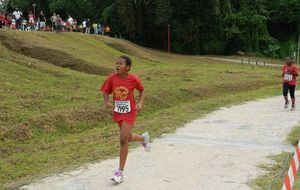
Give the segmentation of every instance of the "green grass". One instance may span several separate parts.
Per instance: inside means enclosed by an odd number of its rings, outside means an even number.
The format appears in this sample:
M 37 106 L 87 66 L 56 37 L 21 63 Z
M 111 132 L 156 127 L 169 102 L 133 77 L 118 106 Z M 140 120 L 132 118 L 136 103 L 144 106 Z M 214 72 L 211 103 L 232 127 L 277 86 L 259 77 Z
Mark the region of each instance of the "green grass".
M 300 125 L 294 128 L 293 129 L 289 134 L 287 140 L 289 143 L 295 146 L 297 145 L 300 138 Z
M 250 184 L 254 189 L 261 190 L 280 190 L 282 187 L 287 168 L 288 169 L 290 161 L 292 154 L 285 152 L 280 154 L 268 157 L 275 163 L 262 165 L 261 164 L 260 169 L 264 171 L 264 174 L 260 176 L 256 179 L 250 182 Z
M 284 180 L 285 177 L 289 168 L 291 159 L 292 159 L 293 153 L 291 153 L 283 152 L 283 153 L 276 155 L 274 155 L 270 157 L 274 162 L 273 164 L 263 165 L 261 167 L 265 172 L 264 174 L 260 176 L 256 179 L 251 182 L 251 184 L 255 189 L 260 190 L 280 190 L 282 187 Z M 299 140 L 300 134 L 300 125 L 294 128 L 289 134 L 287 138 L 287 142 L 295 146 L 296 146 Z M 293 189 L 296 190 L 300 190 L 300 176 L 298 176 L 295 180 Z
M 203 116 L 212 111 L 221 107 L 279 94 L 281 81 L 280 72 L 277 68 L 249 66 L 250 65 L 226 64 L 221 62 L 211 61 L 194 56 L 175 55 L 143 48 L 123 40 L 113 39 L 105 37 L 72 33 L 64 33 L 60 34 L 36 32 L 0 31 L 0 136 L 0 183 L 5 188 L 21 185 L 51 174 L 75 168 L 85 163 L 100 161 L 117 155 L 118 149 L 118 128 L 111 120 L 110 114 L 103 105 L 99 87 L 104 80 L 108 71 L 113 69 L 118 56 L 126 54 L 132 57 L 134 62 L 132 72 L 140 76 L 146 88 L 146 99 L 144 111 L 139 115 L 135 132 L 139 133 L 148 130 L 154 138 L 163 133 L 170 133 L 190 120 Z M 100 68 L 95 74 L 87 74 L 90 68 Z

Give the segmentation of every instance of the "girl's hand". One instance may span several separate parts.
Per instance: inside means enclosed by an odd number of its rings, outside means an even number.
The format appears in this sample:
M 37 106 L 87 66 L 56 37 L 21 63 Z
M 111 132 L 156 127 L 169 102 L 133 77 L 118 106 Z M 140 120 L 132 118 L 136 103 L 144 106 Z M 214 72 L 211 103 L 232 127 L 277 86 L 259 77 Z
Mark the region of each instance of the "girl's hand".
M 295 77 L 297 75 L 297 71 L 296 73 L 293 69 L 291 72 Z
M 108 102 L 107 104 L 106 102 L 106 106 L 108 109 L 113 111 L 114 109 L 114 105 L 112 103 Z
M 136 105 L 136 108 L 138 112 L 141 112 L 143 108 L 143 105 L 140 103 Z

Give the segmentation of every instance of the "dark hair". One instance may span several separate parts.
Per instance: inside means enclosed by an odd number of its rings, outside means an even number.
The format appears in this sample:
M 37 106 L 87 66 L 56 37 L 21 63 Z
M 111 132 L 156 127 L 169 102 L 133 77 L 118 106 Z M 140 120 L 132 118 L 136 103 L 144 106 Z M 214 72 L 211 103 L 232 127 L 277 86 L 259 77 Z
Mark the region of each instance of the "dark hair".
M 294 57 L 290 56 L 285 58 L 286 61 L 291 61 L 289 62 L 294 63 Z
M 132 65 L 132 61 L 131 58 L 125 55 L 121 55 L 123 56 L 118 57 L 124 59 L 127 66 L 129 66 L 129 70 L 127 71 L 130 71 Z

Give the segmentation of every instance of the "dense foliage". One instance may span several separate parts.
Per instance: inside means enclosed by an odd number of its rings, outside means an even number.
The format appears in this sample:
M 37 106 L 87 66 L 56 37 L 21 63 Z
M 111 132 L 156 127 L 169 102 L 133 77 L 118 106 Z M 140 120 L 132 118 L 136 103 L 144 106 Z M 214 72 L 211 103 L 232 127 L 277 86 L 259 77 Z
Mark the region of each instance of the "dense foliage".
M 161 49 L 167 49 L 167 28 L 169 23 L 171 27 L 172 49 L 173 52 L 189 54 L 235 54 L 240 51 L 250 54 L 262 55 L 274 57 L 280 57 L 292 55 L 296 51 L 298 34 L 300 31 L 300 0 L 196 0 L 89 0 L 3 0 L 1 8 L 11 12 L 16 6 L 25 12 L 32 9 L 32 3 L 37 3 L 37 10 L 45 10 L 49 17 L 54 11 L 65 17 L 69 14 L 78 19 L 79 21 L 88 18 L 94 21 L 100 21 L 111 26 L 113 36 L 117 36 L 125 38 L 144 46 Z

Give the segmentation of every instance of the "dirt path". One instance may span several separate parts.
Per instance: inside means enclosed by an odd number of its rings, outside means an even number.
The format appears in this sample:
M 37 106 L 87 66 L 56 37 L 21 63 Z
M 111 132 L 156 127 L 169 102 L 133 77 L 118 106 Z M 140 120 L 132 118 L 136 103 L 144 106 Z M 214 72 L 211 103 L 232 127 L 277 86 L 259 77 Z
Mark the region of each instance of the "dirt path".
M 244 104 L 218 110 L 201 119 L 193 121 L 173 134 L 166 135 L 161 138 L 155 140 L 152 145 L 153 150 L 149 155 L 140 148 L 135 149 L 129 154 L 127 168 L 125 172 L 125 182 L 118 186 L 113 185 L 109 180 L 118 163 L 118 159 L 111 159 L 95 164 L 91 164 L 73 171 L 46 178 L 40 182 L 23 187 L 23 189 L 34 190 L 107 190 L 111 189 L 118 190 L 180 190 L 184 189 L 193 190 L 240 190 L 251 189 L 247 184 L 248 180 L 254 178 L 261 172 L 257 167 L 257 165 L 270 162 L 265 156 L 283 151 L 290 151 L 292 147 L 288 146 L 283 142 L 290 129 L 300 122 L 300 107 L 294 112 L 283 109 L 281 96 L 250 102 Z

